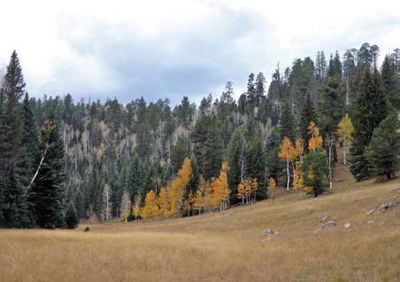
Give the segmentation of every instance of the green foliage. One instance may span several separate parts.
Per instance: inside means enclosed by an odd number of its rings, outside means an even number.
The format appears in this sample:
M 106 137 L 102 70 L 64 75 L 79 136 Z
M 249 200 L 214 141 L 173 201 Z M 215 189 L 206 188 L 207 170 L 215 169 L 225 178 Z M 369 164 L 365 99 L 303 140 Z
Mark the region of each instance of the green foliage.
M 313 103 L 311 99 L 311 95 L 309 92 L 307 95 L 306 101 L 303 108 L 301 113 L 299 127 L 300 135 L 303 141 L 305 151 L 307 152 L 308 150 L 308 145 L 309 141 L 311 138 L 311 134 L 309 130 L 309 126 L 311 122 L 313 122 L 317 125 L 318 125 L 316 112 L 315 111 Z
M 303 186 L 311 188 L 310 193 L 315 197 L 323 193 L 325 189 L 324 183 L 325 177 L 325 172 L 326 157 L 322 149 L 320 148 L 316 150 L 311 150 L 307 153 L 303 159 L 303 162 L 301 166 L 303 181 Z
M 292 142 L 295 142 L 296 130 L 296 128 L 294 118 L 292 113 L 292 109 L 288 101 L 284 101 L 282 108 L 282 111 L 280 119 L 279 130 L 280 134 L 280 138 L 282 141 L 284 137 L 288 137 Z
M 365 68 L 362 74 L 361 80 L 358 86 L 357 95 L 357 99 L 354 104 L 352 118 L 354 129 L 353 140 L 353 144 L 350 151 L 351 155 L 351 172 L 357 181 L 368 179 L 370 175 L 367 160 L 365 154 L 365 149 L 368 145 L 371 139 L 374 130 L 387 115 L 388 113 L 387 105 L 380 75 L 376 70 L 371 74 L 369 68 Z
M 395 173 L 399 170 L 399 163 L 398 156 L 400 153 L 400 136 L 397 131 L 399 128 L 399 123 L 396 115 L 390 115 L 382 121 L 378 127 L 374 131 L 370 142 L 366 150 L 366 155 L 370 170 L 372 176 L 383 177 L 389 180 L 395 177 Z
M 71 201 L 66 211 L 65 218 L 65 223 L 67 228 L 70 229 L 75 229 L 77 226 L 78 228 L 79 221 L 78 217 L 77 212 L 73 203 Z
M 46 121 L 45 126 L 41 134 L 41 149 L 43 161 L 40 167 L 38 175 L 35 180 L 35 184 L 32 190 L 32 194 L 30 200 L 33 206 L 33 213 L 36 223 L 43 228 L 57 228 L 64 227 L 63 204 L 64 193 L 63 192 L 63 184 L 65 180 L 64 161 L 64 147 L 63 142 L 60 137 L 58 126 L 55 121 L 53 116 L 51 116 Z

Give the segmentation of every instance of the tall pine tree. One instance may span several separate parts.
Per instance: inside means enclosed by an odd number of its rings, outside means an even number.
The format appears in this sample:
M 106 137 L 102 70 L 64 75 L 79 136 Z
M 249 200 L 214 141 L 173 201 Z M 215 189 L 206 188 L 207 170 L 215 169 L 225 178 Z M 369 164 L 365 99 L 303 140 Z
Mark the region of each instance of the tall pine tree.
M 357 97 L 352 110 L 352 118 L 354 129 L 353 138 L 353 144 L 350 151 L 351 155 L 351 165 L 350 170 L 357 181 L 365 180 L 369 178 L 370 174 L 368 167 L 368 163 L 365 154 L 365 149 L 368 145 L 371 139 L 374 130 L 388 114 L 387 105 L 381 78 L 379 73 L 375 70 L 372 74 L 367 66 L 363 71 L 357 89 Z

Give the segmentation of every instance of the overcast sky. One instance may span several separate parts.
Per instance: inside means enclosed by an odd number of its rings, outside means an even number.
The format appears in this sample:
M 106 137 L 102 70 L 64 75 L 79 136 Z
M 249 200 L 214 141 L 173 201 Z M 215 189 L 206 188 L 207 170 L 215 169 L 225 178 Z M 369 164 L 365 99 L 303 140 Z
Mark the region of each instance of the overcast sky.
M 22 1 L 15 0 L 0 4 L 0 65 L 5 68 L 12 50 L 16 49 L 20 58 L 29 94 L 36 96 L 72 94 L 75 100 L 82 98 L 102 99 L 117 97 L 123 103 L 142 96 L 151 101 L 167 97 L 174 103 L 179 102 L 184 95 L 197 102 L 200 97 L 213 93 L 215 97 L 220 95 L 226 81 L 233 80 L 236 96 L 240 95 L 245 86 L 249 73 L 265 72 L 268 81 L 279 60 L 281 68 L 290 66 L 295 57 L 311 56 L 314 60 L 317 50 L 323 50 L 328 54 L 337 50 L 342 54 L 348 48 L 354 47 L 359 48 L 366 41 L 381 47 L 381 57 L 400 45 L 400 1 L 337 1 L 294 1 L 216 0 L 210 1 L 182 0 L 138 1 L 134 0 L 96 1 L 73 0 L 65 1 Z

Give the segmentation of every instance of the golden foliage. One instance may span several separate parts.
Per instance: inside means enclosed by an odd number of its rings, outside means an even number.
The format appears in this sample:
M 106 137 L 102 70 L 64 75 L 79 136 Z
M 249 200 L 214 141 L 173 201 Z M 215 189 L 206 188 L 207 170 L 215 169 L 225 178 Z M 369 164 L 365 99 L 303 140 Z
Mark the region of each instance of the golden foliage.
M 311 121 L 309 127 L 308 126 L 309 131 L 312 136 L 310 140 L 309 141 L 309 150 L 313 150 L 312 151 L 316 150 L 322 146 L 323 142 L 323 140 L 319 133 L 319 129 L 315 124 L 313 121 Z
M 145 219 L 157 216 L 159 215 L 159 211 L 160 211 L 158 206 L 155 192 L 152 190 L 151 190 L 146 194 L 145 203 L 145 204 L 143 208 L 140 213 L 140 216 L 144 219 Z

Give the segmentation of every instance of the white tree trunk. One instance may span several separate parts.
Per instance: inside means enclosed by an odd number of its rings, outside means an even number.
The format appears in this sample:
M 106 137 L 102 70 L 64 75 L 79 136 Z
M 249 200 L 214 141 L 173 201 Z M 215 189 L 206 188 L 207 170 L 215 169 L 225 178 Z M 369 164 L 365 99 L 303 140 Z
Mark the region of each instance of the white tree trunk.
M 289 160 L 287 160 L 287 191 L 289 191 L 290 183 L 290 171 Z

